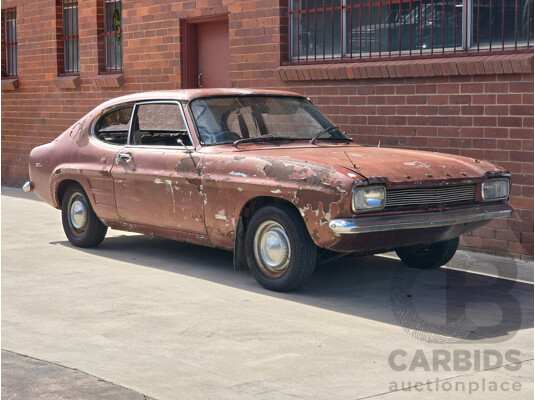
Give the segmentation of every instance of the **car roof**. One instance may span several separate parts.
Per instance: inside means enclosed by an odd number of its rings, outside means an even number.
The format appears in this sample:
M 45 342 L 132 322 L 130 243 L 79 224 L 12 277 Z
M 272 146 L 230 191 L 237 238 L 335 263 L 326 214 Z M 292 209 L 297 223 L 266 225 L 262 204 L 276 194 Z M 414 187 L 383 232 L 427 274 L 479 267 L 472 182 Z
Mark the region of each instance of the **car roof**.
M 146 100 L 170 100 L 189 101 L 197 98 L 219 96 L 246 96 L 250 95 L 255 96 L 263 95 L 272 96 L 283 96 L 304 97 L 304 96 L 296 93 L 276 90 L 258 89 L 241 89 L 219 88 L 214 88 L 212 89 L 193 89 L 171 90 L 167 90 L 147 92 L 142 92 L 128 95 L 112 99 L 101 105 L 102 106 L 108 106 L 121 103 L 128 102 Z

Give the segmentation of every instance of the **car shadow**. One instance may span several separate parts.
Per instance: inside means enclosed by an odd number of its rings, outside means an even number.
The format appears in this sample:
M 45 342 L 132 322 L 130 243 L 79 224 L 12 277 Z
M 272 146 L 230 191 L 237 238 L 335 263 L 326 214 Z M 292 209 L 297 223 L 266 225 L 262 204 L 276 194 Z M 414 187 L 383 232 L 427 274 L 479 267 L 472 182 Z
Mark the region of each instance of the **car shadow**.
M 519 330 L 533 328 L 533 285 L 526 283 L 442 268 L 436 270 L 422 271 L 407 268 L 397 259 L 378 256 L 357 257 L 350 256 L 318 265 L 310 281 L 299 290 L 289 293 L 271 292 L 259 286 L 249 271 L 234 271 L 232 252 L 142 235 L 124 235 L 106 238 L 99 247 L 92 249 L 75 249 L 97 256 L 180 274 L 256 293 L 403 327 L 411 335 L 430 342 L 459 341 L 504 341 L 510 338 Z M 73 247 L 68 241 L 51 242 L 51 244 Z

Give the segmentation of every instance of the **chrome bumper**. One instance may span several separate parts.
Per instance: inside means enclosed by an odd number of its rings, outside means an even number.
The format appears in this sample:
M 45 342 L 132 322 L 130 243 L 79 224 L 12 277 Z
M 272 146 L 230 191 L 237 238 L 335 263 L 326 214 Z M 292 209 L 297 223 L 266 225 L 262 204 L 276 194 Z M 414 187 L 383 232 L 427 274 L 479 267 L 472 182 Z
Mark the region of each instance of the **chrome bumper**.
M 26 182 L 22 187 L 23 191 L 25 192 L 29 192 L 33 190 L 33 186 L 31 182 Z
M 335 219 L 330 222 L 329 226 L 334 233 L 341 234 L 347 234 L 377 232 L 396 230 L 430 228 L 462 224 L 499 218 L 508 217 L 513 214 L 513 209 L 509 205 L 502 203 L 503 204 L 485 205 L 480 205 L 470 208 L 440 212 L 390 215 L 386 216 L 364 217 L 366 216 L 348 219 Z

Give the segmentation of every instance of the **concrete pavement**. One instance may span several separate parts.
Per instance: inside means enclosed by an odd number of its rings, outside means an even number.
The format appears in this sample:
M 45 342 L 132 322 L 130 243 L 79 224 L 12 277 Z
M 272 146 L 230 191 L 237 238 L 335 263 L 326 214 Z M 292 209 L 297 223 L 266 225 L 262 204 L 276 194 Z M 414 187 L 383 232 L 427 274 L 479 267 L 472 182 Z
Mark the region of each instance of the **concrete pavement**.
M 403 268 L 399 260 L 387 257 L 346 258 L 318 266 L 311 282 L 298 292 L 283 294 L 269 292 L 258 286 L 248 271 L 234 272 L 229 252 L 112 230 L 99 248 L 87 250 L 71 247 L 62 231 L 59 212 L 18 190 L 2 188 L 2 345 L 3 349 L 78 370 L 155 399 L 274 399 L 305 399 L 424 398 L 446 398 L 469 395 L 471 399 L 531 398 L 533 394 L 533 285 L 529 283 L 532 264 L 513 265 L 511 260 L 494 259 L 483 260 L 473 253 L 461 253 L 452 261 L 452 269 L 417 272 Z M 484 264 L 488 262 L 502 279 L 487 276 Z M 488 387 L 490 381 L 498 390 Z
M 91 400 L 95 399 L 104 400 L 152 400 L 143 395 L 102 380 L 79 371 L 6 351 L 2 351 L 2 399 L 6 400 L 25 399 L 37 399 L 44 398 L 57 400 L 64 399 Z

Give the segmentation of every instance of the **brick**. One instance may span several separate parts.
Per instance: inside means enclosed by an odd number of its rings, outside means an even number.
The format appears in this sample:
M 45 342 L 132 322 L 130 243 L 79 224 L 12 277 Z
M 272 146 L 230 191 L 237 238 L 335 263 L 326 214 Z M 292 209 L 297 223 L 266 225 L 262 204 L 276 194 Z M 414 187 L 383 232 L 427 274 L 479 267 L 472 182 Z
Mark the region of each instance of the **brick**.
M 509 254 L 524 254 L 528 255 L 533 256 L 533 245 L 534 244 L 530 243 L 508 242 L 508 250 L 507 250 Z
M 506 91 L 505 94 L 498 94 L 497 97 L 497 104 L 522 104 L 522 95 L 518 94 L 511 94 Z
M 438 85 L 437 86 L 437 93 L 442 94 L 455 94 L 459 93 L 459 84 L 440 84 Z
M 482 248 L 483 246 L 483 239 L 482 237 L 478 237 L 470 236 L 463 235 L 462 237 L 461 235 L 461 245 L 463 246 L 477 248 Z
M 427 104 L 432 105 L 439 105 L 450 104 L 450 100 L 448 95 L 430 95 L 432 96 L 427 96 Z
M 471 100 L 472 100 L 470 95 L 450 95 L 449 98 L 450 103 L 453 104 L 471 104 Z
M 533 90 L 533 83 L 530 85 L 523 82 L 511 82 L 509 85 L 509 91 L 515 93 L 532 92 Z
M 484 238 L 483 241 L 483 247 L 487 249 L 491 249 L 500 251 L 507 252 L 508 248 L 508 242 L 505 240 L 501 240 L 489 238 Z
M 503 127 L 522 127 L 523 125 L 523 121 L 521 117 L 498 117 L 498 126 Z
M 532 116 L 534 113 L 534 106 L 532 105 L 511 105 L 510 108 L 510 115 L 528 115 Z
M 97 2 L 80 2 L 80 27 L 83 39 L 80 43 L 81 67 L 79 85 L 66 89 L 71 83 L 57 82 L 56 32 L 47 33 L 53 2 L 24 3 L 22 15 L 32 12 L 33 24 L 21 19 L 19 58 L 21 76 L 17 90 L 2 92 L 2 180 L 4 184 L 18 184 L 27 177 L 27 155 L 33 146 L 54 138 L 80 116 L 104 100 L 131 92 L 159 89 L 177 89 L 181 87 L 182 28 L 176 21 L 228 14 L 229 23 L 231 87 L 260 87 L 290 90 L 309 96 L 331 119 L 355 136 L 359 143 L 370 145 L 384 144 L 409 148 L 432 149 L 497 161 L 514 174 L 512 195 L 524 208 L 533 195 L 533 54 L 508 54 L 438 58 L 392 61 L 354 62 L 296 65 L 287 62 L 288 45 L 287 4 L 278 2 L 198 0 L 166 3 L 150 0 L 146 2 L 123 2 L 125 82 L 109 77 L 98 79 L 104 60 L 99 55 L 100 36 L 93 7 Z M 530 231 L 530 226 L 510 224 L 508 219 L 487 225 L 488 232 L 496 231 L 496 242 L 483 242 L 483 237 L 464 235 L 462 241 L 464 246 L 490 249 L 493 253 L 509 251 L 516 255 L 526 255 L 531 247 L 518 239 L 532 241 L 532 237 L 519 235 Z M 533 220 L 533 214 L 518 208 L 514 220 L 521 224 Z M 39 135 L 30 134 L 35 126 L 39 126 Z M 15 5 L 23 1 L 7 0 Z

